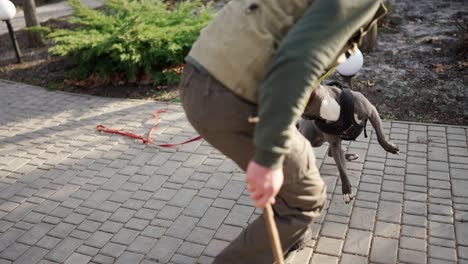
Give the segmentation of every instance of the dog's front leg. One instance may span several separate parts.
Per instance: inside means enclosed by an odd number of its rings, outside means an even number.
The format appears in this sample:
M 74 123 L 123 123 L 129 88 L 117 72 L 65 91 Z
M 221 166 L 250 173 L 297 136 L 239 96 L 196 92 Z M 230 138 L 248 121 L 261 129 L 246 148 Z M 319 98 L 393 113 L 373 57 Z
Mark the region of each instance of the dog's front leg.
M 347 204 L 353 200 L 352 187 L 346 172 L 346 161 L 344 151 L 342 150 L 341 143 L 341 139 L 336 139 L 336 136 L 334 140 L 329 139 L 328 141 L 330 144 L 330 152 L 333 157 L 338 168 L 341 181 L 342 184 L 342 188 L 343 198 L 346 204 Z

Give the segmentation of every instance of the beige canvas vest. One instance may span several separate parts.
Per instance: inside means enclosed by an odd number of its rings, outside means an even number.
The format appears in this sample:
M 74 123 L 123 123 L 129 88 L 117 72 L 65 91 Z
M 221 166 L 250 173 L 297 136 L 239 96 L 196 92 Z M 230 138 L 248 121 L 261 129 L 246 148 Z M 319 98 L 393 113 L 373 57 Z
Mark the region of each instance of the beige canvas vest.
M 253 103 L 257 103 L 257 92 L 260 82 L 264 79 L 275 50 L 288 31 L 305 12 L 313 0 L 232 0 L 222 9 L 208 26 L 201 31 L 199 39 L 193 45 L 189 55 L 208 71 L 211 75 L 236 94 Z M 348 45 L 342 53 L 353 49 L 355 45 Z M 341 54 L 336 63 L 344 61 L 345 57 Z

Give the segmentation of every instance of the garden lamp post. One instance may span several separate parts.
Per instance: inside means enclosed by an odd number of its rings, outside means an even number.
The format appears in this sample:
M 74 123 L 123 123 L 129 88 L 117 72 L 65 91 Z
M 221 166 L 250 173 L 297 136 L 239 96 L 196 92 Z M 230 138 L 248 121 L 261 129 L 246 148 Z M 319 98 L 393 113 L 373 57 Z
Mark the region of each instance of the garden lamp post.
M 14 4 L 9 0 L 0 0 L 0 20 L 4 21 L 7 25 L 8 30 L 14 47 L 18 63 L 21 63 L 21 55 L 14 31 L 10 21 L 16 14 L 16 8 Z
M 344 62 L 337 66 L 336 70 L 345 80 L 352 89 L 352 79 L 362 67 L 363 65 L 363 56 L 360 50 L 356 48 L 356 51 Z

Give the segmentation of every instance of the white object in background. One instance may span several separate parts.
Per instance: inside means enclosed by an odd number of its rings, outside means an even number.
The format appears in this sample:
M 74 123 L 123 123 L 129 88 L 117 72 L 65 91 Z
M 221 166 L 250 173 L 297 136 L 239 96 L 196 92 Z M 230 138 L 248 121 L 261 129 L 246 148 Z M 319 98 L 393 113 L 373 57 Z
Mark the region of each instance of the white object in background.
M 338 73 L 344 76 L 353 76 L 360 70 L 363 65 L 363 56 L 360 50 L 356 48 L 356 51 L 344 62 L 337 66 L 336 71 L 337 69 Z
M 7 0 L 0 0 L 0 20 L 9 20 L 13 19 L 16 14 L 16 8 L 14 4 L 11 1 Z

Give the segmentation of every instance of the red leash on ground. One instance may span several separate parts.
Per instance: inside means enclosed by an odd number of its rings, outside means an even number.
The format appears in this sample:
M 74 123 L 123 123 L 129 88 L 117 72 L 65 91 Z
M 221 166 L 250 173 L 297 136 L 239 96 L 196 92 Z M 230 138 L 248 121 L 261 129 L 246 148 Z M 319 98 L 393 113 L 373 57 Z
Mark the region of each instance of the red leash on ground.
M 156 110 L 153 114 L 154 120 L 155 118 L 155 123 L 148 134 L 147 138 L 143 138 L 145 137 L 130 132 L 108 128 L 102 125 L 98 125 L 97 124 L 96 129 L 101 132 L 120 135 L 138 140 L 143 140 L 141 141 L 145 144 L 154 144 L 153 140 L 152 139 L 152 135 L 154 131 L 156 131 L 157 127 L 160 122 L 158 115 L 167 111 L 167 107 L 165 108 Z M 171 143 L 161 144 L 155 144 L 157 146 L 167 148 L 175 147 L 196 141 L 202 139 L 201 135 L 196 137 L 180 143 L 170 144 Z

